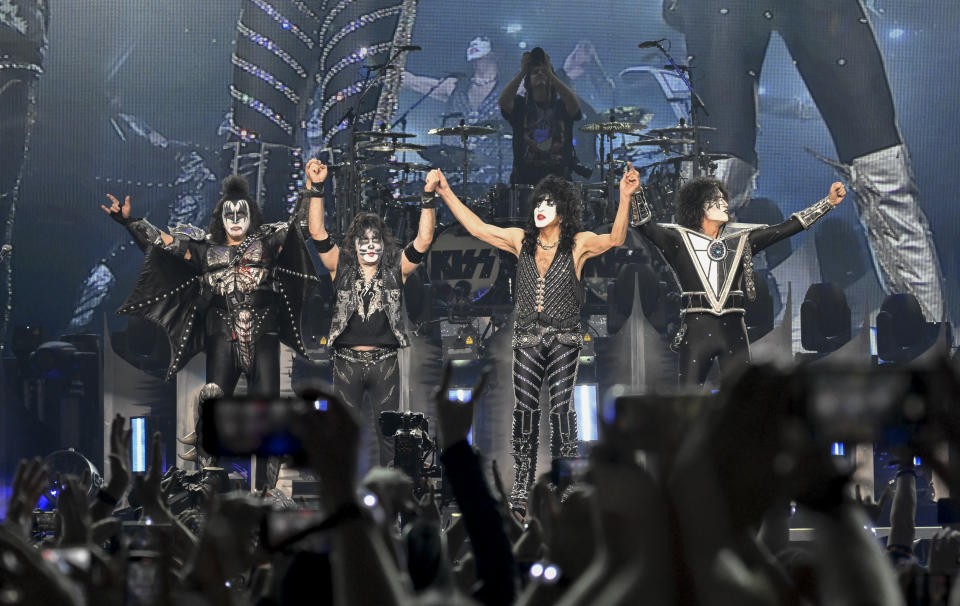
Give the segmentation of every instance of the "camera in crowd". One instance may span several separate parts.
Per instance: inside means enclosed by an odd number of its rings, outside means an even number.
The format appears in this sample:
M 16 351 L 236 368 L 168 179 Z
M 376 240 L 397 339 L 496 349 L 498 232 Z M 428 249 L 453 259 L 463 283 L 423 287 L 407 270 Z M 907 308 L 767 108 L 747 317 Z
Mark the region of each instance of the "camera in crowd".
M 384 437 L 393 438 L 395 447 L 394 466 L 412 478 L 417 496 L 421 496 L 425 490 L 423 480 L 430 477 L 440 477 L 440 469 L 435 462 L 437 444 L 429 438 L 429 422 L 423 413 L 388 411 L 383 411 L 380 416 L 379 423 L 381 432 Z
M 530 65 L 531 67 L 539 65 L 546 63 L 546 54 L 542 47 L 534 47 L 530 52 Z

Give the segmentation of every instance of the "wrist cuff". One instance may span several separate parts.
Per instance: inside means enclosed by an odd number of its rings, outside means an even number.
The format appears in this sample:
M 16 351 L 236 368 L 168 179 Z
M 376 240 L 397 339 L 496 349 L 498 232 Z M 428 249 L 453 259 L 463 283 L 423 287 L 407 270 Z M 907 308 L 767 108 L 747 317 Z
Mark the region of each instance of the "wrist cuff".
M 405 255 L 410 262 L 414 264 L 418 264 L 422 262 L 425 252 L 421 252 L 417 250 L 412 242 L 405 247 L 404 252 Z
M 331 238 L 332 237 L 328 237 L 322 240 L 313 240 L 314 247 L 318 253 L 322 254 L 328 252 L 332 249 L 334 245 Z
M 436 207 L 436 200 L 437 196 L 435 192 L 423 192 L 421 196 L 421 209 L 432 209 Z

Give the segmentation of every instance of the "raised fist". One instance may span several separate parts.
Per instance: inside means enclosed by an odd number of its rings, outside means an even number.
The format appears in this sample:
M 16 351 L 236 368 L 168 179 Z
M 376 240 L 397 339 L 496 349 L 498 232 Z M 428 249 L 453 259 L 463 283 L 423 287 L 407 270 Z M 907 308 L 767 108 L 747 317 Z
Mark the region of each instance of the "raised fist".
M 328 167 L 323 162 L 316 158 L 312 158 L 306 163 L 305 174 L 308 187 L 312 184 L 323 183 L 327 177 Z
M 844 185 L 839 182 L 835 182 L 830 186 L 829 199 L 830 203 L 835 206 L 841 202 L 847 194 Z

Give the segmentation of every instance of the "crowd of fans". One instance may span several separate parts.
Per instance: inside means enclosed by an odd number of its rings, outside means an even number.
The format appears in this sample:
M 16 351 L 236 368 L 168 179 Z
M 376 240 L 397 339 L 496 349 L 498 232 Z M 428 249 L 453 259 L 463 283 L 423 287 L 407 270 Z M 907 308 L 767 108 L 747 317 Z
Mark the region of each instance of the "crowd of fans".
M 893 415 L 901 440 L 889 447 L 901 453 L 890 509 L 859 497 L 847 469 L 819 441 L 791 372 L 759 364 L 707 403 L 672 446 L 644 444 L 651 432 L 637 430 L 643 415 L 607 420 L 601 440 L 592 446 L 585 468 L 557 466 L 535 484 L 524 520 L 510 509 L 496 464 L 489 464 L 467 442 L 474 404 L 449 401 L 443 385 L 437 392 L 437 428 L 445 490 L 425 491 L 399 470 L 376 468 L 358 483 L 357 466 L 360 427 L 352 410 L 331 397 L 325 410 L 307 413 L 294 427 L 305 447 L 309 467 L 320 483 L 319 503 L 307 509 L 280 494 L 232 491 L 223 474 L 161 470 L 160 437 L 155 434 L 147 473 L 131 474 L 129 436 L 124 418 L 113 419 L 108 483 L 88 499 L 89 477 L 58 477 L 56 519 L 49 532 L 38 532 L 35 505 L 50 483 L 40 459 L 20 462 L 0 539 L 0 604 L 58 605 L 193 604 L 483 605 L 754 604 L 960 604 L 960 591 L 950 591 L 960 564 L 960 532 L 945 527 L 924 550 L 916 550 L 917 469 L 911 464 L 916 454 L 954 490 L 960 489 L 960 467 L 937 455 L 960 444 L 960 418 L 944 403 L 960 392 L 960 372 L 948 361 L 918 379 L 912 377 L 902 413 Z M 789 542 L 789 515 L 796 509 L 813 526 L 813 538 L 805 543 Z M 300 520 L 292 536 L 270 536 L 279 521 Z M 890 526 L 886 542 L 877 537 L 876 526 Z

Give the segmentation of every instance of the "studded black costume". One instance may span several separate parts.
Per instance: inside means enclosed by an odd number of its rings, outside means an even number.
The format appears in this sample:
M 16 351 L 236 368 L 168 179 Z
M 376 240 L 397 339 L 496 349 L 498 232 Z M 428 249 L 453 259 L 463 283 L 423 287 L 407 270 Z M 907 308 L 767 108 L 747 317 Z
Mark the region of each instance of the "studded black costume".
M 529 490 L 535 481 L 540 415 L 539 394 L 544 381 L 548 383 L 551 436 L 551 453 L 554 458 L 577 456 L 578 447 L 576 414 L 572 401 L 583 337 L 579 312 L 584 300 L 583 287 L 576 275 L 572 252 L 558 250 L 545 275 L 540 275 L 534 256 L 524 250 L 519 255 L 517 269 L 516 322 L 514 332 L 514 361 L 513 378 L 516 401 L 513 415 L 512 444 L 515 463 L 515 473 L 511 501 L 515 504 L 525 502 Z
M 791 216 L 788 220 L 773 226 L 731 223 L 724 224 L 715 240 L 702 232 L 677 225 L 651 223 L 649 209 L 640 215 L 647 218 L 638 225 L 639 229 L 661 252 L 673 271 L 682 292 L 681 311 L 683 322 L 675 340 L 679 355 L 679 379 L 681 383 L 703 385 L 715 358 L 724 376 L 749 362 L 749 344 L 744 323 L 744 298 L 754 298 L 752 255 L 781 240 L 811 226 L 832 208 L 829 200 L 823 199 L 812 206 Z
M 400 398 L 400 382 L 397 349 L 408 346 L 409 340 L 403 329 L 401 310 L 402 275 L 400 261 L 401 250 L 387 250 L 371 280 L 365 281 L 356 263 L 346 258 L 347 254 L 342 247 L 335 284 L 337 300 L 328 341 L 334 349 L 333 381 L 335 392 L 346 403 L 362 411 L 366 418 L 364 426 L 372 429 L 376 436 L 367 436 L 368 452 L 373 450 L 372 443 L 378 444 L 378 454 L 371 453 L 368 458 L 370 464 L 388 465 L 394 456 L 394 439 L 385 437 L 377 430 L 381 412 L 398 410 Z M 353 346 L 368 346 L 377 348 L 369 351 L 354 350 Z
M 306 283 L 315 274 L 300 231 L 287 223 L 265 224 L 251 231 L 237 247 L 214 243 L 204 231 L 196 227 L 181 225 L 171 231 L 174 242 L 163 246 L 159 230 L 142 218 L 127 224 L 128 229 L 145 249 L 146 255 L 135 289 L 118 312 L 145 317 L 161 326 L 167 333 L 171 348 L 171 362 L 166 376 L 170 378 L 201 350 L 206 352 L 206 381 L 220 386 L 227 395 L 232 393 L 242 373 L 247 376 L 249 394 L 267 397 L 279 395 L 279 343 L 283 342 L 301 354 L 306 355 L 299 328 Z

